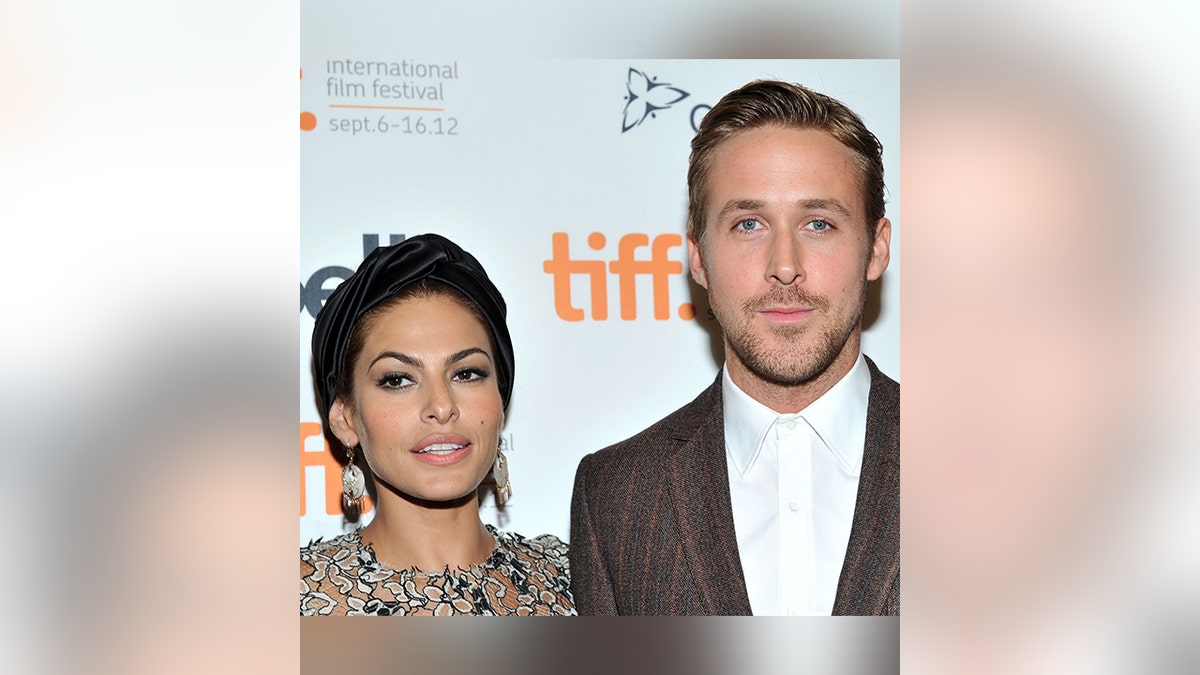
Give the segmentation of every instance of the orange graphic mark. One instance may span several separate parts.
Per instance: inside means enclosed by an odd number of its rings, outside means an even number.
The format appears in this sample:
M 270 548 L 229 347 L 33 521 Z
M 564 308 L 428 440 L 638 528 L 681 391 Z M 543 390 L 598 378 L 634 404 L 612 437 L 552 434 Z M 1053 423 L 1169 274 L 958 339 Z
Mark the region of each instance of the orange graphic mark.
M 691 320 L 695 318 L 696 314 L 694 305 L 690 303 L 682 303 L 678 309 L 678 314 L 681 319 L 686 320 Z
M 445 108 L 415 107 L 393 106 L 371 105 L 335 104 L 330 104 L 330 108 L 370 109 L 414 111 L 444 112 Z
M 553 276 L 556 311 L 560 318 L 569 321 L 581 321 L 584 317 L 584 310 L 573 306 L 571 295 L 572 275 L 587 275 L 590 282 L 593 320 L 607 320 L 607 298 L 606 271 L 618 276 L 620 312 L 622 320 L 637 319 L 637 276 L 642 275 L 650 276 L 655 320 L 671 319 L 669 283 L 672 275 L 683 274 L 683 263 L 669 258 L 670 249 L 682 246 L 682 235 L 672 233 L 655 236 L 652 243 L 649 234 L 633 233 L 622 236 L 619 241 L 616 259 L 607 264 L 602 260 L 575 260 L 570 257 L 569 234 L 560 232 L 552 234 L 552 258 L 544 262 L 543 270 Z M 601 232 L 594 232 L 587 236 L 587 244 L 592 250 L 599 251 L 606 247 L 607 239 Z M 689 320 L 695 316 L 694 307 L 687 305 L 678 309 L 680 317 Z M 650 258 L 644 261 L 636 257 L 637 249 L 650 246 Z
M 342 493 L 341 476 L 343 466 L 333 457 L 328 441 L 324 440 L 321 451 L 305 451 L 305 440 L 314 436 L 323 436 L 321 424 L 314 422 L 300 422 L 300 516 L 306 515 L 306 491 L 305 468 L 309 466 L 324 467 L 325 515 L 342 515 L 341 497 Z M 362 512 L 366 513 L 373 508 L 369 496 L 364 496 Z
M 305 131 L 311 131 L 316 127 L 317 119 L 315 115 L 310 112 L 301 112 L 300 117 L 300 128 Z
M 571 276 L 577 274 L 587 274 L 590 278 L 592 316 L 593 320 L 607 320 L 607 287 L 604 261 L 573 260 L 570 258 L 568 233 L 558 232 L 552 234 L 552 258 L 543 262 L 543 271 L 553 276 L 555 308 L 559 317 L 567 321 L 577 322 L 584 319 L 584 311 L 573 306 L 571 300 Z M 588 239 L 589 245 L 595 248 L 597 243 L 603 248 L 605 238 L 599 233 L 593 233 Z
M 303 70 L 304 69 L 300 68 L 300 79 L 304 78 L 303 77 Z
M 609 264 L 609 270 L 618 276 L 621 318 L 625 320 L 637 319 L 636 276 L 642 274 L 651 276 L 655 320 L 666 320 L 670 318 L 669 295 L 669 279 L 672 274 L 681 274 L 683 270 L 682 262 L 668 259 L 668 250 L 682 245 L 682 237 L 678 234 L 663 234 L 655 237 L 651 250 L 651 260 L 636 260 L 635 250 L 651 243 L 647 234 L 629 234 L 622 237 L 618 245 L 618 258 Z

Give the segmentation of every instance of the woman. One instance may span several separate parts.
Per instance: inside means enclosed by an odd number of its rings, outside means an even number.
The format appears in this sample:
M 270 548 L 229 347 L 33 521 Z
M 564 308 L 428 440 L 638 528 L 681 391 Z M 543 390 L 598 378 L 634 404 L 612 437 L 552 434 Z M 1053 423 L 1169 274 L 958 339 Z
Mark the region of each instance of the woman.
M 301 550 L 301 614 L 549 615 L 574 613 L 565 543 L 549 534 L 531 540 L 481 524 L 477 489 L 493 468 L 501 504 L 511 490 L 499 441 L 513 382 L 513 349 L 505 321 L 506 304 L 475 258 L 447 239 L 429 233 L 374 251 L 328 298 L 315 323 L 312 343 L 318 393 L 330 428 L 350 456 L 343 478 L 345 504 L 355 509 L 364 492 L 364 476 L 353 460 L 361 452 L 378 486 L 373 521 L 356 532 L 313 543 Z

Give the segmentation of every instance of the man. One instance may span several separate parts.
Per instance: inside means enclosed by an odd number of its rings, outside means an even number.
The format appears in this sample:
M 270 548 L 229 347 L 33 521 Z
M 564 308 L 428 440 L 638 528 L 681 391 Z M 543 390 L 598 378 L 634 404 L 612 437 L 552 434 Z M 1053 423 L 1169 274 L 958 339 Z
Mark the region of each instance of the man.
M 571 547 L 572 588 L 580 614 L 890 615 L 899 613 L 899 387 L 859 351 L 867 283 L 879 278 L 888 265 L 891 226 L 884 214 L 882 147 L 856 114 L 837 101 L 797 85 L 759 80 L 725 96 L 706 116 L 693 142 L 689 170 L 688 250 L 694 280 L 705 289 L 724 336 L 725 366 L 715 382 L 694 401 L 632 438 L 585 457 L 578 468 L 572 502 Z

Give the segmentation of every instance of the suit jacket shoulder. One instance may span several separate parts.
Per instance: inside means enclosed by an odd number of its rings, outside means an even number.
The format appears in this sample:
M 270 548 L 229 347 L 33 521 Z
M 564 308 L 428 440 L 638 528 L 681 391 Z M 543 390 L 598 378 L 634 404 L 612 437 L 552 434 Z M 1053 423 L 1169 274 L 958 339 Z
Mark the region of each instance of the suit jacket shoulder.
M 722 615 L 750 613 L 734 532 L 725 458 L 720 377 L 691 402 L 635 436 L 583 458 L 577 473 L 572 503 L 572 554 L 573 588 L 580 613 L 606 613 L 664 615 Z
M 719 376 L 717 381 L 702 392 L 692 401 L 635 435 L 589 455 L 590 461 L 597 465 L 613 464 L 627 467 L 631 465 L 658 464 L 664 461 L 664 446 L 671 448 L 687 443 L 696 433 L 698 428 L 714 416 L 721 417 L 721 386 Z

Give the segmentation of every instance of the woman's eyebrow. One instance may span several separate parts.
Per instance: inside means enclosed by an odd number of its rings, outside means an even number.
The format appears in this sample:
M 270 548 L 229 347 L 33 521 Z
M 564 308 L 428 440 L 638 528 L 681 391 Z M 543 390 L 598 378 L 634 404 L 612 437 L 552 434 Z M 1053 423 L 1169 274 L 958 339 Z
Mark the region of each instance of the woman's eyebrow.
M 372 360 L 368 367 L 372 366 L 377 362 L 385 358 L 393 358 L 414 367 L 421 367 L 423 364 L 419 359 L 399 352 L 389 351 L 384 351 Z
M 477 347 L 472 347 L 460 351 L 448 356 L 445 362 L 448 365 L 461 360 L 472 354 L 477 353 L 483 354 L 491 363 L 491 357 L 484 349 Z

